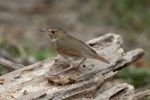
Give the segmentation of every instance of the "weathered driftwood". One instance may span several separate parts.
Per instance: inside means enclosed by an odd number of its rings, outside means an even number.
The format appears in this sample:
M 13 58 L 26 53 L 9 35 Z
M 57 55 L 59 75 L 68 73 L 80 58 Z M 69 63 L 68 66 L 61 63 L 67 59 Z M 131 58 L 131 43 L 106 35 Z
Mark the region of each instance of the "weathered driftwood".
M 139 94 L 135 94 L 134 91 L 134 87 L 130 85 L 123 83 L 125 84 L 118 84 L 113 87 L 105 89 L 101 88 L 106 80 L 107 80 L 113 77 L 118 71 L 119 70 L 128 65 L 139 59 L 143 56 L 144 53 L 142 49 L 138 49 L 132 50 L 128 52 L 124 52 L 124 51 L 121 47 L 123 40 L 121 36 L 116 34 L 114 34 L 110 33 L 92 40 L 86 43 L 88 44 L 99 53 L 103 54 L 105 56 L 110 60 L 110 64 L 106 64 L 101 62 L 94 59 L 87 59 L 83 65 L 78 69 L 80 70 L 73 70 L 57 77 L 53 77 L 47 78 L 45 77 L 46 73 L 50 72 L 52 73 L 56 71 L 59 71 L 63 69 L 68 66 L 64 63 L 60 63 L 60 61 L 55 62 L 57 58 L 51 58 L 37 63 L 6 74 L 0 77 L 0 100 L 34 100 L 32 99 L 41 100 L 77 100 L 124 100 L 128 99 L 132 100 L 133 99 L 138 100 L 138 96 L 140 98 L 144 96 L 149 95 L 148 92 L 141 93 L 142 95 L 143 96 L 139 96 L 140 92 Z

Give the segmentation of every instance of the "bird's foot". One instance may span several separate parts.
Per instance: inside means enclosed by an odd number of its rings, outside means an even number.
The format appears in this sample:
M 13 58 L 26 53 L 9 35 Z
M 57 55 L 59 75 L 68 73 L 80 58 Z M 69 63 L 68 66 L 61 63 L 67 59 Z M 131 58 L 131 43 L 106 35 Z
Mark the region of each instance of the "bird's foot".
M 61 71 L 57 72 L 53 74 L 54 73 L 49 73 L 45 76 L 48 77 L 58 77 L 58 75 L 60 75 L 70 71 L 73 69 L 76 69 L 76 66 L 73 66 L 71 63 L 70 67 L 67 68 Z
M 48 73 L 47 76 L 48 77 L 58 77 L 58 75 L 68 72 L 72 70 L 76 70 L 80 71 L 78 70 L 80 66 L 86 59 L 85 57 L 78 65 L 74 65 L 74 67 L 71 63 L 70 65 L 71 66 L 63 70 L 53 74 L 52 73 Z

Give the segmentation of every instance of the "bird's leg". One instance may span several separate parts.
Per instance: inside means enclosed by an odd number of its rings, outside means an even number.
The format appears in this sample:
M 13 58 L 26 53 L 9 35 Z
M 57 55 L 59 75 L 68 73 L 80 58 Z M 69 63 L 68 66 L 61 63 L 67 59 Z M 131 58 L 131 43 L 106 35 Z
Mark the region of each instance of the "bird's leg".
M 64 56 L 59 56 L 65 60 L 67 61 L 65 62 L 68 62 L 70 66 L 69 67 L 64 69 L 61 71 L 54 73 L 55 74 L 48 73 L 48 77 L 53 76 L 57 76 L 61 74 L 65 73 L 71 70 L 72 69 L 74 69 L 74 66 L 72 64 L 72 60 Z
M 69 65 L 71 66 L 67 68 L 54 74 L 49 73 L 48 76 L 57 76 L 61 74 L 65 73 L 73 69 L 78 69 L 82 63 L 87 59 L 85 57 L 77 66 L 73 66 L 71 62 Z
M 74 66 L 74 69 L 79 69 L 80 65 L 87 59 L 85 58 L 76 66 Z
M 69 65 L 71 66 L 61 71 L 54 73 L 55 74 L 48 73 L 48 76 L 56 76 L 67 72 L 73 69 L 75 67 L 71 64 Z

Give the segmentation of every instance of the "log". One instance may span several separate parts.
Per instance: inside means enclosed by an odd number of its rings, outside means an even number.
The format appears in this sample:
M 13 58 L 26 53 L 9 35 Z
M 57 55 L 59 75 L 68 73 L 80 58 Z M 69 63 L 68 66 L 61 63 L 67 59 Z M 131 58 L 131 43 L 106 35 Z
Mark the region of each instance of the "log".
M 141 49 L 135 49 L 127 52 L 126 53 L 122 47 L 123 41 L 122 37 L 120 35 L 112 33 L 109 33 L 99 37 L 91 40 L 86 43 L 99 53 L 108 58 L 110 62 L 110 64 L 106 64 L 102 62 L 98 61 L 94 59 L 88 59 L 82 64 L 78 70 L 72 70 L 66 73 L 53 77 L 46 78 L 47 73 L 52 73 L 63 70 L 64 69 L 68 67 L 68 65 L 67 64 L 56 60 L 60 57 L 55 57 L 47 59 L 43 61 L 38 62 L 34 64 L 17 70 L 6 74 L 2 76 L 0 76 L 0 100 L 126 100 L 130 99 L 131 100 L 133 99 L 138 100 L 137 98 L 143 98 L 143 96 L 148 96 L 150 92 L 147 92 L 136 94 L 133 86 L 125 83 L 121 84 L 117 84 L 109 88 L 102 89 L 102 88 L 107 80 L 112 78 L 112 77 L 118 73 L 118 71 L 130 64 L 141 58 L 144 54 L 144 51 Z

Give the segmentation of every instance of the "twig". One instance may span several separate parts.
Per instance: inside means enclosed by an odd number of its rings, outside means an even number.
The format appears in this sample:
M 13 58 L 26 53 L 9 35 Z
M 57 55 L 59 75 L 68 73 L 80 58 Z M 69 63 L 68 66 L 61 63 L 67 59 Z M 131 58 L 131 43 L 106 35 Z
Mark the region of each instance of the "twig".
M 21 68 L 25 66 L 18 64 L 17 64 L 13 62 L 0 57 L 0 65 L 2 65 L 10 71 L 13 71 Z

